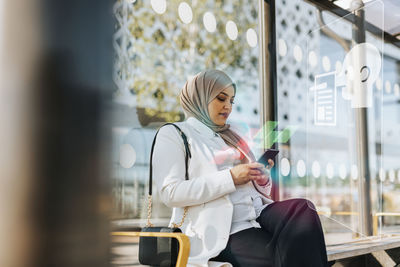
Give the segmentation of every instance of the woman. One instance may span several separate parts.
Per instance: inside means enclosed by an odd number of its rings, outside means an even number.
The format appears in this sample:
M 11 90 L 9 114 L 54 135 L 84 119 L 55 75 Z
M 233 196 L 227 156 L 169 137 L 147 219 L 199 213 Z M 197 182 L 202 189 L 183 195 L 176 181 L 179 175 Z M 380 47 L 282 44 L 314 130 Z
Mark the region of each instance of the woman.
M 313 203 L 304 199 L 294 199 L 274 202 L 269 197 L 271 186 L 268 170 L 275 164 L 270 159 L 268 168 L 256 162 L 254 156 L 246 143 L 226 122 L 232 110 L 236 89 L 231 79 L 223 71 L 213 70 L 205 70 L 186 82 L 180 96 L 181 103 L 187 119 L 183 122 L 176 123 L 188 137 L 192 157 L 189 162 L 189 180 L 185 180 L 185 151 L 181 136 L 172 125 L 163 126 L 158 133 L 153 156 L 155 181 L 162 200 L 166 205 L 173 208 L 170 225 L 181 221 L 185 207 L 189 208 L 181 229 L 190 239 L 191 246 L 188 266 L 327 266 L 327 256 L 321 224 Z

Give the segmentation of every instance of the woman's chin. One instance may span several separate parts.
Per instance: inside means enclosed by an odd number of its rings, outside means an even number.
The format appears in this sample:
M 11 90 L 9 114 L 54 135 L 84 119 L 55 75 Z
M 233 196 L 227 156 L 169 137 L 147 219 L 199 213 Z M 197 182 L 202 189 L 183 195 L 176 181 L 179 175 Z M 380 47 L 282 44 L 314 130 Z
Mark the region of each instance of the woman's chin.
M 220 119 L 216 119 L 212 120 L 213 123 L 218 126 L 224 126 L 226 124 L 227 118 L 226 119 L 224 118 L 218 118 Z
M 226 124 L 226 120 L 222 120 L 224 121 L 220 121 L 216 124 L 219 126 L 224 126 Z

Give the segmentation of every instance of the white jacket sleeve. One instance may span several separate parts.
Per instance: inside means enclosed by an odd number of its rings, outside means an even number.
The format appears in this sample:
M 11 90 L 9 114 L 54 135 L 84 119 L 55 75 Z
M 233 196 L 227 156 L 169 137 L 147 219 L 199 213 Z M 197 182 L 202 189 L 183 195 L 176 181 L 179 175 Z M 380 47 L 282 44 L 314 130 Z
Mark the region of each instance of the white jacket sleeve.
M 183 140 L 173 125 L 168 125 L 161 128 L 157 136 L 153 154 L 153 177 L 162 200 L 164 204 L 170 207 L 182 207 L 196 205 L 208 202 L 230 193 L 236 190 L 231 174 L 229 169 L 224 170 L 197 177 L 189 177 L 189 180 L 185 180 L 185 152 Z

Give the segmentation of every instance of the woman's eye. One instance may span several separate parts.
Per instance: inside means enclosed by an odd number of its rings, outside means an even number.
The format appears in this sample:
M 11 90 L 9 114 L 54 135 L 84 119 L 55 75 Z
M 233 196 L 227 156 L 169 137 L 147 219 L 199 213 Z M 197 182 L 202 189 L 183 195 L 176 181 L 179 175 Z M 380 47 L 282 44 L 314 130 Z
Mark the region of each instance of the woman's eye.
M 221 102 L 225 102 L 226 100 L 226 98 L 221 98 L 217 97 L 217 99 Z M 229 102 L 232 104 L 234 104 L 234 101 L 232 100 Z

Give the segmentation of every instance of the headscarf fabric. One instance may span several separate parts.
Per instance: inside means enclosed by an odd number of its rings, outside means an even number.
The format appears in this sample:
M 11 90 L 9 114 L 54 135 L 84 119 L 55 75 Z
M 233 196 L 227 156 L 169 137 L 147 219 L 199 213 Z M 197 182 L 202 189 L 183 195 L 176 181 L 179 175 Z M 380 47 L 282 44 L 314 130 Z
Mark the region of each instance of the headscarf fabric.
M 236 94 L 236 86 L 227 74 L 219 70 L 209 69 L 197 74 L 186 82 L 180 94 L 180 101 L 186 117 L 194 117 L 200 121 L 215 132 L 220 134 L 221 138 L 225 141 L 225 143 L 231 147 L 238 149 L 241 154 L 240 158 L 242 163 L 254 162 L 255 158 L 246 142 L 236 133 L 230 129 L 230 125 L 226 124 L 223 126 L 216 125 L 210 118 L 208 110 L 208 104 L 225 89 L 230 86 L 234 86 Z

